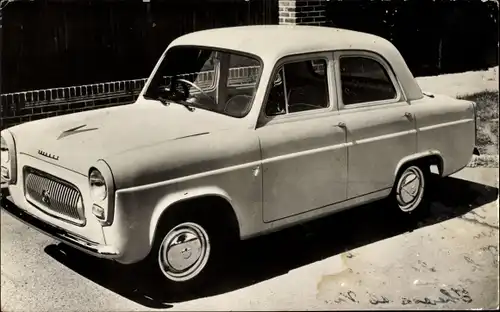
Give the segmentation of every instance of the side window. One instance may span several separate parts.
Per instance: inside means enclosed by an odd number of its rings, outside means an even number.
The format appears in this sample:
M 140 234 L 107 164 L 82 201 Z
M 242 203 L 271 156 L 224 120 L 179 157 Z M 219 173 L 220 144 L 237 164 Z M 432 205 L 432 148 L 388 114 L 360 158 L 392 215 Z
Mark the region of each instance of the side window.
M 342 56 L 339 61 L 341 78 L 342 98 L 344 105 L 346 105 L 394 99 L 397 97 L 397 92 L 385 68 L 377 61 L 373 59 L 365 57 L 353 56 Z
M 266 116 L 273 116 L 325 108 L 329 107 L 328 78 L 321 69 L 327 68 L 327 61 L 323 59 L 314 59 L 304 61 L 285 63 L 278 72 L 271 83 L 273 84 L 270 91 L 266 105 Z

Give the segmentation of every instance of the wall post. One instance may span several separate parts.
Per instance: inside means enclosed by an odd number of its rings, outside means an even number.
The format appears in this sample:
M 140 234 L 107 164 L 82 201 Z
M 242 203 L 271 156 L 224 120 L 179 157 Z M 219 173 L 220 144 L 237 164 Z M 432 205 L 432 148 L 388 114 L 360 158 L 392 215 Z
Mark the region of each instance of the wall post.
M 307 25 L 324 26 L 326 23 L 326 3 L 330 0 L 279 0 L 279 25 Z

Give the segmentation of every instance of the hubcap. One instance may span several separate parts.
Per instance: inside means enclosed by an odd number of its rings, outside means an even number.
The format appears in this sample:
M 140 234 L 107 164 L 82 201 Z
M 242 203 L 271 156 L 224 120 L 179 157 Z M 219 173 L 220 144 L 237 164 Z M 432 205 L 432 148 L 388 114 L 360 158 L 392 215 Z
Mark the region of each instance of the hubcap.
M 400 209 L 406 212 L 409 212 L 413 210 L 419 205 L 421 201 L 423 196 L 424 186 L 424 176 L 421 170 L 417 166 L 413 166 L 406 169 L 401 176 L 398 182 L 397 189 L 397 199 Z
M 158 261 L 163 274 L 169 279 L 175 281 L 186 281 L 198 275 L 205 266 L 208 260 L 210 253 L 210 244 L 208 236 L 205 230 L 199 224 L 188 222 L 177 225 L 164 238 L 159 250 Z

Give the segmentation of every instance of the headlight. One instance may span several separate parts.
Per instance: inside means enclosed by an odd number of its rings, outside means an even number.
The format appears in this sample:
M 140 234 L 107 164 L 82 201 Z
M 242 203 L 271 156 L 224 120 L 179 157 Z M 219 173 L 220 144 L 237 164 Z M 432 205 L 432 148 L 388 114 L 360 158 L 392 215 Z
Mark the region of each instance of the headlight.
M 9 149 L 6 140 L 2 137 L 0 137 L 0 145 L 1 155 L 0 155 L 2 164 L 3 163 L 8 163 L 10 160 Z
M 7 131 L 2 131 L 2 135 L 0 137 L 0 157 L 1 175 L 2 181 L 6 181 L 10 184 L 16 184 L 17 173 L 16 175 L 17 166 L 15 157 L 16 153 L 15 148 L 15 142 L 13 136 Z
M 0 137 L 0 147 L 1 155 L 0 153 L 1 167 L 1 177 L 6 180 L 10 180 L 9 168 L 8 164 L 10 160 L 9 149 L 6 140 L 2 137 Z
M 95 163 L 95 165 L 90 167 L 88 174 L 90 192 L 90 196 L 93 202 L 92 205 L 92 213 L 98 220 L 102 226 L 110 226 L 113 222 L 115 209 L 114 204 L 114 198 L 115 190 L 114 179 L 110 168 L 106 162 L 101 159 Z
M 93 199 L 97 201 L 103 201 L 107 196 L 107 188 L 106 183 L 103 176 L 100 171 L 94 168 L 90 170 L 89 177 L 89 182 L 90 192 Z

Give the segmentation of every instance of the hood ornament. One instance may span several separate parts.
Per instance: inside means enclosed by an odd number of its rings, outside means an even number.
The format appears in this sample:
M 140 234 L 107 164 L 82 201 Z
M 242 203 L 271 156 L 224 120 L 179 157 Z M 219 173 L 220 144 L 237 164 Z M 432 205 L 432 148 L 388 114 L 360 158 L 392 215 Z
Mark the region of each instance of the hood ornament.
M 59 156 L 51 154 L 48 153 L 42 150 L 38 150 L 38 154 L 46 157 L 49 158 L 56 160 L 60 159 L 59 158 Z
M 86 124 L 79 126 L 66 130 L 61 133 L 57 139 L 58 140 L 67 136 L 79 133 L 89 131 L 96 130 L 99 128 L 93 128 L 81 129 L 87 126 L 86 125 Z

